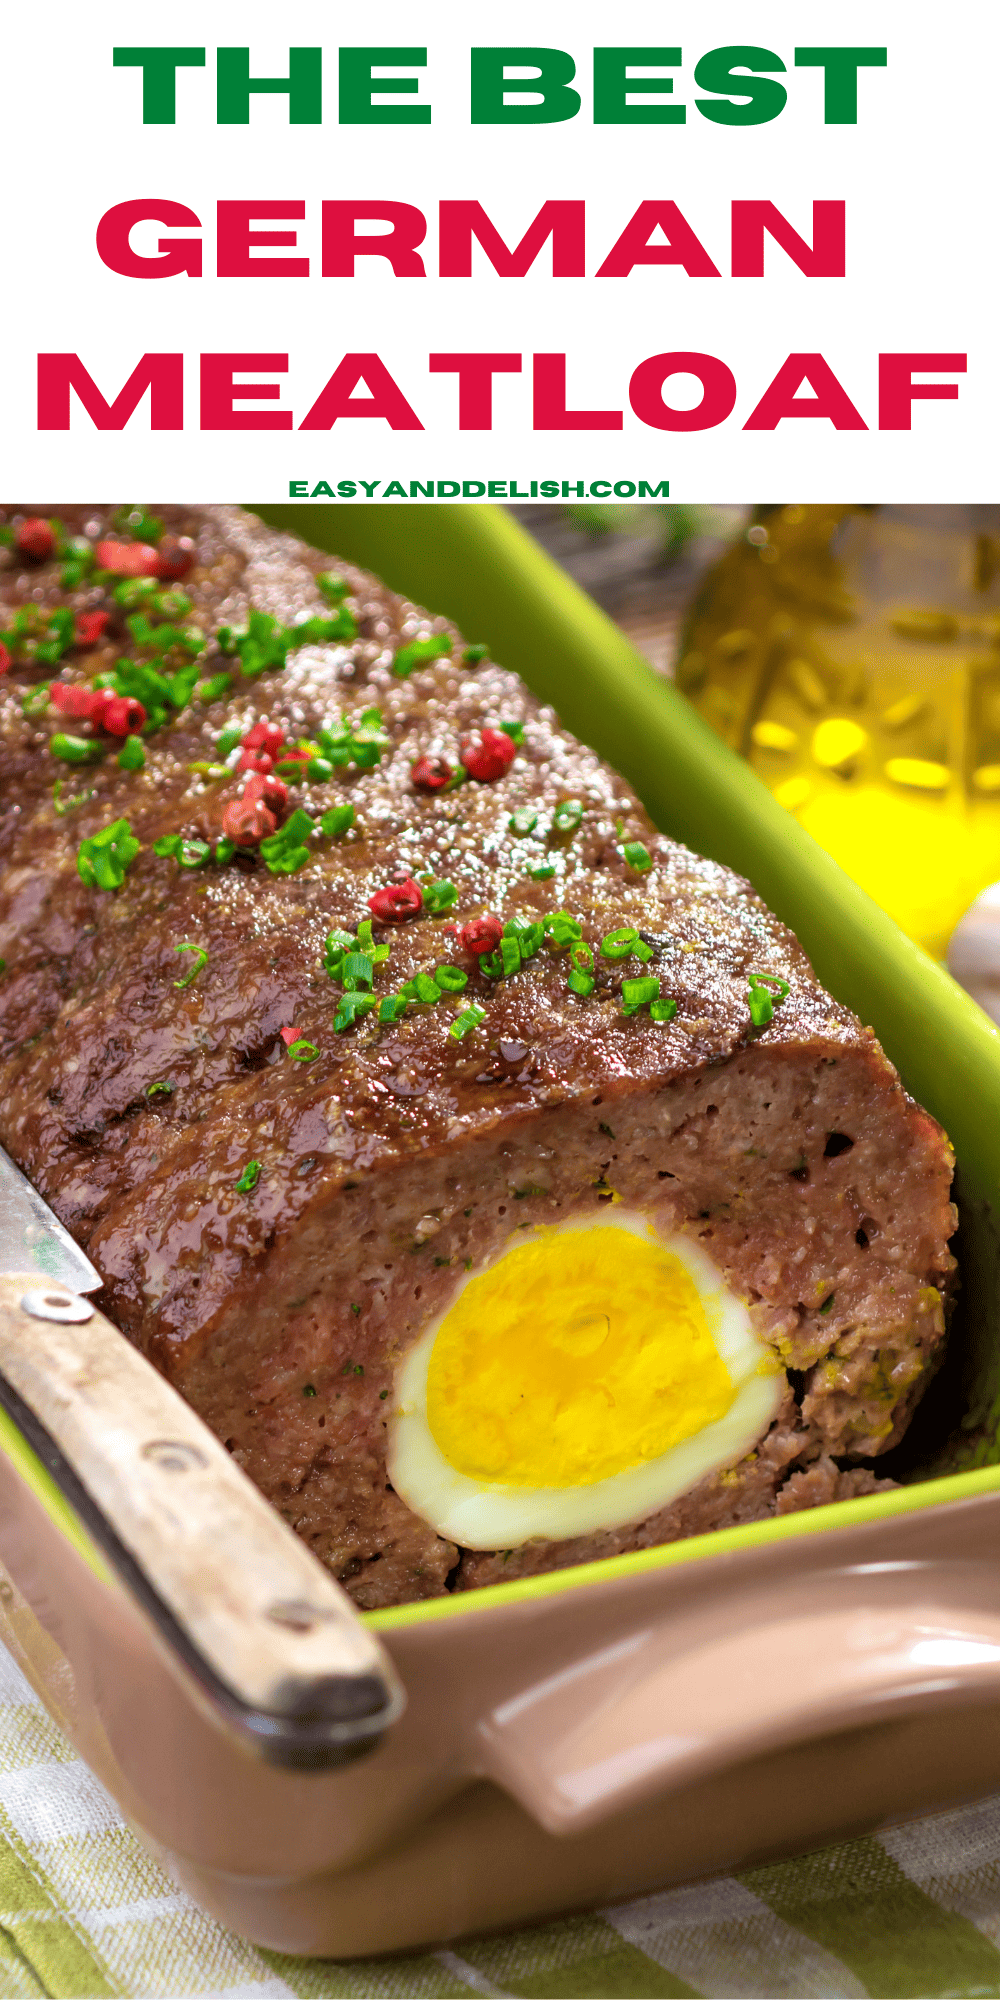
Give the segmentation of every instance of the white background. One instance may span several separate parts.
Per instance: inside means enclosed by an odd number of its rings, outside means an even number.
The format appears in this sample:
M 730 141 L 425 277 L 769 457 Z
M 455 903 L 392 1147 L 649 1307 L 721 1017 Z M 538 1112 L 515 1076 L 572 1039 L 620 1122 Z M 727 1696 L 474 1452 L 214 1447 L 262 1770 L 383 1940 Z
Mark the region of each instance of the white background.
M 59 0 L 47 10 L 6 8 L 3 45 L 6 230 L 2 442 L 7 491 L 67 501 L 130 488 L 167 500 L 286 499 L 290 480 L 475 478 L 669 478 L 673 500 L 992 500 L 997 440 L 995 79 L 1000 42 L 1000 9 L 961 0 L 944 9 L 923 0 L 842 0 L 838 8 L 795 0 L 596 6 L 583 0 L 471 8 L 442 0 L 354 9 L 304 1 L 285 11 L 251 0 L 136 12 Z M 548 245 L 524 280 L 501 280 L 477 248 L 471 281 L 436 278 L 436 204 L 441 197 L 478 199 L 512 247 L 547 197 L 587 199 L 588 269 L 594 271 L 642 199 L 673 198 L 724 275 L 693 280 L 678 266 L 638 269 L 626 280 L 553 280 Z M 241 349 L 289 353 L 280 405 L 302 418 L 345 351 L 376 349 L 425 424 L 423 433 L 391 433 L 383 421 L 344 419 L 329 433 L 206 433 L 199 430 L 198 353 Z M 150 433 L 147 397 L 122 433 L 99 433 L 74 396 L 70 433 L 38 433 L 34 378 L 38 351 L 75 350 L 110 401 L 146 349 L 186 354 L 186 427 L 182 434 Z M 469 120 L 469 43 L 556 45 L 574 54 L 583 107 L 575 121 L 551 126 L 471 127 Z M 152 196 L 188 203 L 204 221 L 206 276 L 143 283 L 110 273 L 95 253 L 95 226 L 112 203 Z M 734 414 L 716 430 L 684 435 L 650 430 L 628 410 L 628 376 L 643 357 L 678 347 L 719 355 L 735 373 L 739 392 Z M 428 213 L 427 279 L 397 280 L 382 259 L 361 259 L 353 281 L 319 276 L 322 198 L 405 199 Z M 728 274 L 730 200 L 770 199 L 809 241 L 814 198 L 847 201 L 847 278 L 809 280 L 770 242 L 763 280 L 733 279 Z M 610 42 L 682 46 L 673 99 L 689 106 L 685 126 L 594 127 L 590 115 L 592 46 Z M 297 252 L 314 260 L 308 280 L 220 280 L 214 276 L 214 202 L 253 197 L 307 201 Z M 337 124 L 337 45 L 367 40 L 428 47 L 418 100 L 434 107 L 430 127 Z M 786 61 L 787 107 L 771 124 L 727 129 L 695 111 L 694 64 L 707 49 L 733 42 L 763 43 Z M 215 46 L 250 44 L 253 75 L 287 75 L 289 41 L 324 47 L 324 124 L 290 127 L 287 96 L 253 96 L 249 127 L 215 125 Z M 741 426 L 790 350 L 822 351 L 871 429 L 838 434 L 826 420 L 785 420 L 774 433 L 746 433 Z M 958 402 L 916 402 L 911 433 L 877 432 L 879 350 L 967 351 Z M 508 349 L 525 355 L 523 375 L 494 378 L 494 433 L 459 433 L 456 378 L 429 375 L 427 354 L 439 349 Z M 621 434 L 532 433 L 531 351 L 566 351 L 571 405 L 624 409 Z M 142 126 L 140 70 L 112 68 L 114 44 L 206 45 L 206 69 L 179 71 L 176 126 Z M 858 125 L 823 125 L 823 71 L 793 68 L 797 43 L 888 45 L 888 69 L 860 71 Z M 152 251 L 161 228 L 137 229 L 133 247 Z

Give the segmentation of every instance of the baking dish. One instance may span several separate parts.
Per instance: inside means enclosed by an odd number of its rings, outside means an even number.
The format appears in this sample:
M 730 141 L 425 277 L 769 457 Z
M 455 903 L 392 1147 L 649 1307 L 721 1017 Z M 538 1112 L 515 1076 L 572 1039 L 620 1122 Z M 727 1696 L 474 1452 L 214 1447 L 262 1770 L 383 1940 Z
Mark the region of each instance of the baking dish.
M 0 1612 L 5 1640 L 54 1714 L 149 1846 L 203 1906 L 260 1943 L 289 1951 L 343 1955 L 400 1949 L 632 1894 L 718 1868 L 731 1868 L 1000 1785 L 1000 1501 L 995 1449 L 997 1238 L 992 1218 L 1000 1167 L 1000 1040 L 988 1020 L 883 917 L 504 514 L 484 508 L 261 508 L 268 517 L 361 562 L 482 638 L 632 781 L 663 828 L 746 873 L 800 937 L 824 982 L 874 1026 L 910 1087 L 951 1131 L 962 1174 L 964 1305 L 950 1364 L 895 1470 L 910 1481 L 898 1491 L 453 1599 L 372 1615 L 366 1622 L 395 1664 L 408 1704 L 364 1759 L 327 1770 L 287 1769 L 261 1758 L 192 1674 L 9 1415 L 0 1424 Z

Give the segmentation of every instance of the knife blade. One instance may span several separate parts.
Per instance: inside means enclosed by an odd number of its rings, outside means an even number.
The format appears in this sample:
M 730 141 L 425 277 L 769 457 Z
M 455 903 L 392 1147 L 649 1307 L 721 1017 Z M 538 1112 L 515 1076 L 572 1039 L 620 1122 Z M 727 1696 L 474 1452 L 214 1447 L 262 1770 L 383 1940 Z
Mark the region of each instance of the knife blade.
M 87 1293 L 100 1288 L 103 1279 L 29 1181 L 0 1146 L 0 1272 L 11 1273 L 37 1269 L 46 1280 L 64 1285 L 78 1293 Z

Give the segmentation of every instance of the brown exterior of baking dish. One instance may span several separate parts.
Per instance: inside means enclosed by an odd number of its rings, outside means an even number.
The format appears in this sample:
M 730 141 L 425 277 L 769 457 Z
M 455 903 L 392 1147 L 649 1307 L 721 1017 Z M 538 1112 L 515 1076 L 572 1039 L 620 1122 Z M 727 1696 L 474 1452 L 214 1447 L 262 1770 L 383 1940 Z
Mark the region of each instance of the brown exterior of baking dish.
M 1000 1784 L 1000 1612 L 994 1584 L 1000 1556 L 1000 1473 L 990 1470 L 909 1493 L 862 1500 L 628 1560 L 628 1572 L 604 1579 L 600 1567 L 466 1597 L 431 1615 L 386 1614 L 382 1635 L 408 1693 L 406 1712 L 368 1756 L 337 1772 L 283 1772 L 248 1754 L 81 1535 L 73 1539 L 5 1453 L 0 1459 L 0 1603 L 3 1638 L 52 1712 L 143 1839 L 184 1886 L 223 1922 L 275 1949 L 338 1956 L 405 1948 L 643 1892 L 978 1795 Z

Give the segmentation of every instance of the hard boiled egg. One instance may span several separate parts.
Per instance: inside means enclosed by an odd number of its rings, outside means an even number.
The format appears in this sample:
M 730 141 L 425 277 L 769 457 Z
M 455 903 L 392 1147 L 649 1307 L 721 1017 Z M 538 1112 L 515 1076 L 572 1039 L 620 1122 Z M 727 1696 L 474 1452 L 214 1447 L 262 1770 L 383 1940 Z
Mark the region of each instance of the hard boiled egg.
M 463 1280 L 451 1303 L 406 1355 L 398 1371 L 388 1456 L 389 1477 L 402 1500 L 446 1538 L 471 1549 L 512 1548 L 531 1538 L 562 1539 L 645 1519 L 754 1447 L 774 1418 L 786 1386 L 780 1363 L 753 1333 L 748 1312 L 697 1243 L 683 1234 L 659 1235 L 640 1212 L 618 1205 L 598 1215 L 520 1232 L 487 1268 Z

